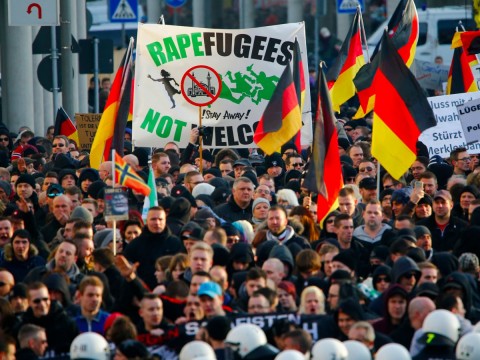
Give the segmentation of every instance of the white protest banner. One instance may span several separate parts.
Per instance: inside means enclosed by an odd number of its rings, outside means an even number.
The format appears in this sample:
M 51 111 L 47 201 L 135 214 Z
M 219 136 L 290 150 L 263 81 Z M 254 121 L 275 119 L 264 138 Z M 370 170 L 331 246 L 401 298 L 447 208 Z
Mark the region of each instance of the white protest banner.
M 447 158 L 452 150 L 459 147 L 466 147 L 470 153 L 480 153 L 480 143 L 467 145 L 464 136 L 457 109 L 457 106 L 472 100 L 480 98 L 480 92 L 471 92 L 459 94 L 431 97 L 427 98 L 434 113 L 437 122 L 437 126 L 430 128 L 423 132 L 419 138 L 428 148 L 429 156 L 439 155 L 443 158 Z
M 182 147 L 187 146 L 191 128 L 199 124 L 199 108 L 193 104 L 201 104 L 202 125 L 207 127 L 203 137 L 203 145 L 208 148 L 247 147 L 253 144 L 253 133 L 271 97 L 282 72 L 287 65 L 291 66 L 295 39 L 300 43 L 305 82 L 309 83 L 304 23 L 295 23 L 259 28 L 234 30 L 208 29 L 150 24 L 139 24 L 137 40 L 137 52 L 135 71 L 135 87 L 133 119 L 133 139 L 135 146 L 161 147 L 172 140 Z M 307 84 L 305 91 L 302 119 L 304 125 L 302 131 L 302 144 L 309 144 L 312 140 L 310 92 Z M 210 99 L 217 96 L 216 100 L 209 105 Z
M 463 130 L 464 136 L 466 141 L 469 145 L 479 141 L 480 131 L 480 99 L 476 99 L 465 103 L 465 104 L 457 106 L 459 117 Z

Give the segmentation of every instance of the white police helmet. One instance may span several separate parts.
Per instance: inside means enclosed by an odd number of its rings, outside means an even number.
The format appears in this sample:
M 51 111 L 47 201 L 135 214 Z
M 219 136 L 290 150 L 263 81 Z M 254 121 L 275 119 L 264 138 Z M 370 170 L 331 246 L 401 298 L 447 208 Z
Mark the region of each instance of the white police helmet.
M 312 349 L 312 360 L 347 360 L 348 355 L 348 351 L 345 345 L 340 341 L 336 339 L 332 338 L 326 338 L 320 340 L 315 343 Z
M 456 352 L 456 360 L 467 360 L 480 359 L 480 334 L 477 332 L 472 332 L 463 336 L 459 341 L 457 345 Z
M 442 335 L 453 341 L 455 343 L 458 341 L 461 327 L 460 323 L 457 317 L 451 312 L 447 310 L 442 309 L 436 310 L 428 314 L 423 323 L 422 330 L 426 333 L 432 333 Z
M 179 355 L 179 360 L 216 360 L 216 356 L 214 350 L 210 345 L 205 342 L 201 341 L 191 341 L 184 346 L 181 351 Z
M 77 359 L 102 360 L 110 360 L 110 351 L 108 343 L 103 336 L 93 332 L 87 332 L 79 335 L 75 338 L 71 344 L 70 349 L 70 357 L 72 360 Z
M 347 340 L 349 341 L 344 341 L 344 344 L 348 351 L 348 355 L 347 359 L 350 360 L 371 360 L 372 356 L 368 348 L 362 343 L 358 341 L 352 340 Z
M 399 344 L 395 343 L 390 343 L 381 347 L 376 354 L 375 360 L 393 360 L 391 359 L 400 360 L 412 360 L 409 352 L 406 348 Z
M 235 352 L 243 358 L 244 357 L 254 350 L 259 347 L 267 344 L 267 339 L 265 334 L 262 329 L 258 326 L 253 324 L 240 324 L 229 331 L 225 340 L 225 343 L 231 347 Z
M 275 357 L 275 360 L 306 360 L 306 359 L 305 355 L 300 352 L 296 350 L 285 350 L 281 352 Z

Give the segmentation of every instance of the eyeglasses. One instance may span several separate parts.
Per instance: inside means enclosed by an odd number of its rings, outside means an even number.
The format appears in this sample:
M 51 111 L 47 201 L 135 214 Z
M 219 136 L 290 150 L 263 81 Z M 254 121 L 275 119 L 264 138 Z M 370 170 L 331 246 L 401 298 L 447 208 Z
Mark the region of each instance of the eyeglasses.
M 295 167 L 300 166 L 304 166 L 304 164 L 302 163 L 293 163 L 292 166 Z
M 270 191 L 268 190 L 257 189 L 256 192 L 256 193 L 263 194 L 270 194 Z
M 368 167 L 368 166 L 364 168 L 359 168 L 359 172 L 370 172 L 374 170 L 372 167 Z
M 45 298 L 37 298 L 31 301 L 35 304 L 40 304 L 42 302 L 48 302 L 49 300 L 49 298 L 47 297 L 43 297 Z
M 463 158 L 459 158 L 458 161 L 462 161 L 469 162 L 471 161 L 471 158 L 469 157 L 465 157 Z
M 52 146 L 53 148 L 58 147 L 65 147 L 65 144 L 60 143 L 58 144 L 53 144 Z
M 0 141 L 9 141 L 9 138 L 7 137 L 0 137 Z

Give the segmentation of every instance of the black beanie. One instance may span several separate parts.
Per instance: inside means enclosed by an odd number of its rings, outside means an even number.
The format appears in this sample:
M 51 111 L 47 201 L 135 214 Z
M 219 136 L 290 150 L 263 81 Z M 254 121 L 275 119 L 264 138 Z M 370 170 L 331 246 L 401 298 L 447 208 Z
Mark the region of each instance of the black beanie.
M 21 183 L 27 183 L 35 189 L 35 184 L 36 186 L 35 179 L 32 175 L 28 174 L 23 174 L 19 176 L 15 183 L 15 187 L 16 187 Z

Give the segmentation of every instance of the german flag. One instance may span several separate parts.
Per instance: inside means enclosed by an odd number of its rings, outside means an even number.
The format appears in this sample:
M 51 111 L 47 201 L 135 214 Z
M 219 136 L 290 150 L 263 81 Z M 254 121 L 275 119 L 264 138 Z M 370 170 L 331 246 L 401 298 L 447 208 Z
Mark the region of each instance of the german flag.
M 355 95 L 355 87 L 353 79 L 359 70 L 365 63 L 362 47 L 361 38 L 361 25 L 360 27 L 361 16 L 360 9 L 358 8 L 344 42 L 343 43 L 339 54 L 332 66 L 327 72 L 326 77 L 332 100 L 333 110 L 339 112 L 340 106 Z
M 372 146 L 372 154 L 394 178 L 398 179 L 405 173 L 416 158 L 416 143 L 421 132 L 436 125 L 434 114 L 420 86 L 396 50 L 390 38 L 384 32 L 379 58 L 379 66 L 374 78 L 373 84 L 376 94 L 373 123 Z
M 475 55 L 480 53 L 480 30 L 476 30 L 478 31 L 470 31 L 460 32 L 460 38 L 462 45 L 464 49 L 467 53 L 467 55 Z
M 78 147 L 79 145 L 79 139 L 77 129 L 76 127 L 62 106 L 57 111 L 55 123 L 54 128 L 54 135 L 64 135 L 71 140 L 73 140 Z
M 471 67 L 478 64 L 475 54 L 469 54 L 469 50 L 474 39 L 475 38 L 468 35 L 469 32 L 456 32 L 452 40 L 452 48 L 454 48 L 454 52 L 449 72 L 446 91 L 447 94 L 454 94 L 479 91 L 476 81 L 472 72 Z
M 388 33 L 391 38 L 394 45 L 405 64 L 410 67 L 414 59 L 419 33 L 419 24 L 417 11 L 413 0 L 401 0 L 398 5 L 388 23 Z M 373 91 L 370 87 L 379 62 L 375 60 L 379 50 L 380 42 L 376 47 L 372 55 L 370 63 L 362 67 L 353 81 L 357 90 L 357 95 L 359 99 L 360 105 L 358 112 L 353 118 L 357 119 L 363 117 L 373 110 L 375 99 Z
M 297 96 L 300 112 L 300 116 L 303 112 L 303 108 L 305 93 L 305 79 L 303 63 L 301 55 L 300 47 L 296 38 L 295 40 L 293 56 L 293 79 Z M 301 128 L 294 137 L 289 141 L 294 143 L 298 154 L 302 153 L 301 152 Z
M 137 192 L 142 194 L 147 197 L 150 195 L 151 189 L 137 173 L 127 164 L 119 154 L 115 152 L 115 184 L 119 184 L 126 187 L 134 190 Z
M 131 39 L 129 46 L 116 73 L 97 131 L 91 148 L 90 157 L 90 167 L 97 169 L 101 163 L 110 159 L 112 148 L 122 156 L 123 152 L 125 129 L 130 110 L 132 83 L 133 74 L 132 69 L 133 40 Z
M 279 80 L 272 96 L 259 122 L 254 134 L 254 141 L 266 154 L 270 155 L 279 149 L 300 131 L 302 125 L 300 109 L 289 63 L 287 64 Z
M 317 193 L 317 218 L 319 223 L 322 224 L 325 217 L 332 211 L 338 207 L 338 194 L 343 185 L 340 158 L 338 148 L 338 138 L 330 95 L 322 67 L 320 67 L 318 78 L 318 92 L 317 111 L 314 124 L 313 145 L 310 163 L 304 181 L 303 186 L 313 193 Z

